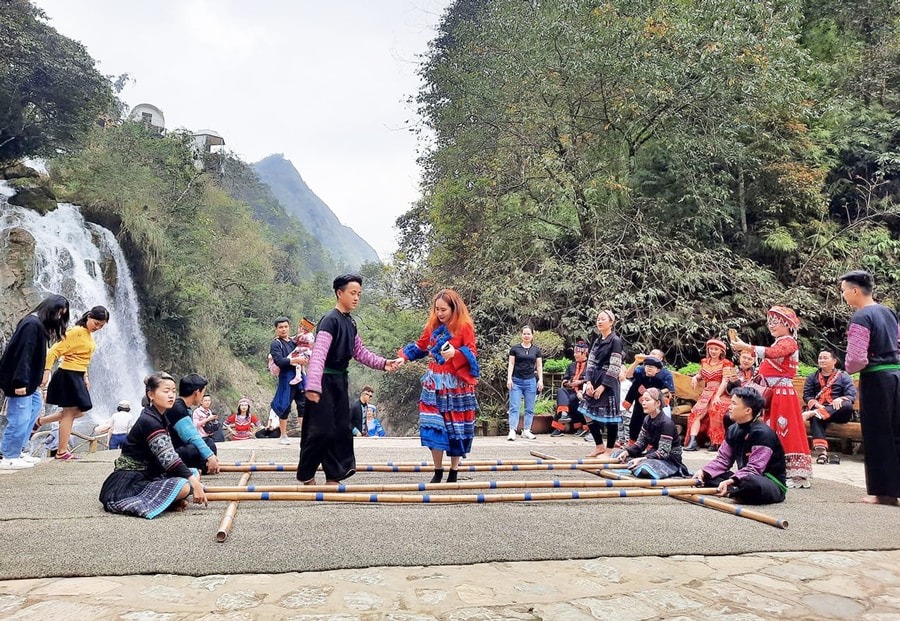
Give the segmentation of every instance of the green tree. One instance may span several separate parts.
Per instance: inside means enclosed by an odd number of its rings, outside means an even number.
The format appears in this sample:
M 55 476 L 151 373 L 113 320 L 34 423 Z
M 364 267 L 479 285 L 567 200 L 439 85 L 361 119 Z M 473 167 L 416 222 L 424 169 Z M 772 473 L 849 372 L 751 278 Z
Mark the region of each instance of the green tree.
M 46 23 L 46 15 L 27 0 L 5 0 L 0 11 L 0 162 L 8 162 L 24 156 L 52 155 L 59 149 L 68 149 L 75 145 L 100 115 L 113 107 L 114 98 L 109 80 L 96 70 L 95 63 L 81 44 L 61 35 Z

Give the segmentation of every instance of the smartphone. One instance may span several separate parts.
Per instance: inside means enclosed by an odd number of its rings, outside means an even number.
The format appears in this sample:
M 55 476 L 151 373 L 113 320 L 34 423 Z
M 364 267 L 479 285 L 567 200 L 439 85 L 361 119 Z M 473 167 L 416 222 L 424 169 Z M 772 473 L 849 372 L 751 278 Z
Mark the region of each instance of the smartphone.
M 738 341 L 738 337 L 736 329 L 732 329 L 734 328 L 728 330 L 728 336 L 730 341 L 732 342 L 736 342 Z

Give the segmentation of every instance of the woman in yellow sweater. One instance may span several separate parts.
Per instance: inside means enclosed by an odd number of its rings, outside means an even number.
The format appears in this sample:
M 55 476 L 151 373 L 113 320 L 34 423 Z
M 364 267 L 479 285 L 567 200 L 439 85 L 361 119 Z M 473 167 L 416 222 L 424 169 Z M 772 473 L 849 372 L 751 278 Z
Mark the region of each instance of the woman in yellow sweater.
M 67 450 L 74 420 L 93 408 L 89 392 L 90 384 L 88 376 L 88 369 L 96 344 L 91 335 L 105 326 L 109 319 L 109 312 L 104 306 L 95 306 L 84 314 L 76 323 L 74 327 L 68 330 L 62 340 L 58 342 L 48 351 L 45 364 L 44 383 L 49 382 L 46 401 L 63 409 L 52 415 L 38 418 L 38 426 L 59 420 L 59 443 L 56 459 L 62 460 L 78 459 Z M 50 380 L 50 372 L 57 359 L 62 359 L 59 367 Z

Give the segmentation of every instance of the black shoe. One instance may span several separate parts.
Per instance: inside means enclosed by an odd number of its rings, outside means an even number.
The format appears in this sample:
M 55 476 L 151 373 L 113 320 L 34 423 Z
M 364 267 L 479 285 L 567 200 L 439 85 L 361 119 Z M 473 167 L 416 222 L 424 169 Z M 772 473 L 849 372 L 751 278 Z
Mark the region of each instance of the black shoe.
M 567 423 L 571 422 L 571 418 L 568 414 L 564 414 L 560 417 L 558 422 L 563 423 Z
M 563 435 L 562 432 L 557 429 L 553 429 L 553 430 L 550 434 L 551 437 L 560 437 Z
M 458 470 L 450 469 L 448 473 L 447 483 L 455 483 L 457 482 L 457 478 Z
M 431 480 L 430 479 L 430 483 L 440 483 L 442 479 L 443 475 L 443 469 L 435 469 L 434 474 Z
M 684 447 L 683 451 L 698 451 L 699 449 L 695 439 L 692 439 L 688 445 Z

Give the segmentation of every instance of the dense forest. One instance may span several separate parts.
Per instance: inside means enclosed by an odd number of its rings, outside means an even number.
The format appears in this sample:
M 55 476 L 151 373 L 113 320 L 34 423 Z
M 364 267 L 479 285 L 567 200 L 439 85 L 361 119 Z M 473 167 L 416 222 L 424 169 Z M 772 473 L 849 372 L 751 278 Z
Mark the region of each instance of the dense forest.
M 746 339 L 765 342 L 765 308 L 787 303 L 801 315 L 803 358 L 810 362 L 821 345 L 841 348 L 848 314 L 834 281 L 846 269 L 865 268 L 875 273 L 878 298 L 896 308 L 900 297 L 900 0 L 622 1 L 456 0 L 445 12 L 420 68 L 423 87 L 413 99 L 420 115 L 422 198 L 397 221 L 401 244 L 389 265 L 364 265 L 365 295 L 357 320 L 370 348 L 385 354 L 418 335 L 431 294 L 442 285 L 458 288 L 474 312 L 484 375 L 480 396 L 484 412 L 500 412 L 506 350 L 524 322 L 538 329 L 538 342 L 553 356 L 590 331 L 597 308 L 611 308 L 631 352 L 660 346 L 674 365 L 699 358 L 698 344 L 734 326 Z M 0 161 L 9 163 L 24 155 L 50 155 L 53 193 L 84 206 L 85 215 L 114 229 L 127 252 L 139 284 L 153 363 L 177 372 L 202 368 L 230 395 L 267 380 L 261 364 L 276 314 L 320 316 L 331 305 L 332 258 L 279 204 L 246 163 L 229 156 L 218 174 L 197 173 L 185 136 L 159 138 L 137 124 L 122 123 L 115 78 L 98 74 L 84 47 L 58 34 L 26 0 L 11 0 L 0 14 Z M 412 422 L 419 366 L 411 365 L 395 376 L 356 373 L 354 382 L 377 381 L 384 409 Z

